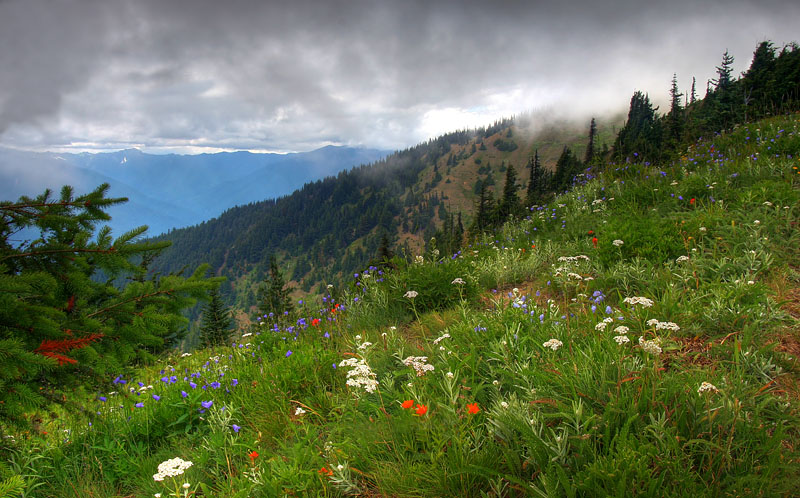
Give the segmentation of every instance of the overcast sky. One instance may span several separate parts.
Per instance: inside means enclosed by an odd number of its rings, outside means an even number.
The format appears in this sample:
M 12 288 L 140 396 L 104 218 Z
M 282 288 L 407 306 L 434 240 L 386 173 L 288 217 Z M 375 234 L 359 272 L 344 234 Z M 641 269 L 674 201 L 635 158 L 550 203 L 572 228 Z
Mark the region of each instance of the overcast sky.
M 450 131 L 486 125 L 499 118 L 532 109 L 582 117 L 626 110 L 633 90 L 647 91 L 656 102 L 666 100 L 673 72 L 685 92 L 695 75 L 700 96 L 726 48 L 735 58 L 735 73 L 746 70 L 757 42 L 769 39 L 779 46 L 799 39 L 800 1 L 675 0 L 559 1 L 269 0 L 0 0 L 0 146 L 40 150 L 105 150 L 137 147 L 149 152 L 213 152 L 219 150 L 305 151 L 329 144 L 398 149 Z

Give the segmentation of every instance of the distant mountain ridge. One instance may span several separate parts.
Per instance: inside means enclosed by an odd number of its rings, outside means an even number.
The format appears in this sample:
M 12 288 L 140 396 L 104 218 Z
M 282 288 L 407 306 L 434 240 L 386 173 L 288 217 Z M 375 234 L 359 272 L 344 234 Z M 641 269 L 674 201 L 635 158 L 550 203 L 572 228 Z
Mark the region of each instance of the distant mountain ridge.
M 0 148 L 0 200 L 15 200 L 22 195 L 37 195 L 47 187 L 57 192 L 63 185 L 72 185 L 79 192 L 90 191 L 102 183 L 109 183 L 111 197 L 129 197 L 129 202 L 108 210 L 113 219 L 110 224 L 117 235 L 144 224 L 150 226 L 149 235 L 156 235 L 172 229 L 198 224 L 235 206 L 287 195 L 307 183 L 358 165 L 372 163 L 386 156 L 389 152 L 375 149 L 328 146 L 308 152 L 287 154 L 238 152 L 192 155 L 155 155 L 132 149 L 106 153 L 84 153 L 76 154 L 27 152 Z

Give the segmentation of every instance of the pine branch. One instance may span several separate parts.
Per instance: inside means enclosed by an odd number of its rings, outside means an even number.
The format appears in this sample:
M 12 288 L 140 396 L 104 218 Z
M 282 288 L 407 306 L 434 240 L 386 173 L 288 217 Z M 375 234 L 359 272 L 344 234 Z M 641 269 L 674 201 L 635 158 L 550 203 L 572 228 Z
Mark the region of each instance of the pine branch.
M 11 254 L 1 257 L 0 262 L 6 259 L 32 256 L 36 256 L 48 254 L 69 253 L 97 253 L 108 254 L 115 253 L 117 249 L 113 246 L 108 249 L 58 249 L 35 251 L 25 253 Z
M 133 302 L 139 302 L 146 298 L 152 297 L 164 294 L 171 295 L 174 291 L 174 289 L 168 289 L 166 290 L 161 290 L 148 294 L 144 294 L 106 307 L 96 311 L 87 315 L 86 314 L 86 318 L 91 318 L 98 315 L 105 313 L 117 307 Z

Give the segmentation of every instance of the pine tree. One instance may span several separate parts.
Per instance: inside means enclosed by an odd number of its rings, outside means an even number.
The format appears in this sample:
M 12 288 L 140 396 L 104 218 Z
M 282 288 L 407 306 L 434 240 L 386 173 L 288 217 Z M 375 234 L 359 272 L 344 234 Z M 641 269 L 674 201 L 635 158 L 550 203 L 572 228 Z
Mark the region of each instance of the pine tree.
M 218 288 L 213 288 L 208 291 L 208 296 L 209 300 L 203 309 L 202 318 L 202 323 L 200 329 L 200 342 L 203 347 L 214 346 L 221 346 L 227 343 L 233 331 L 231 311 L 222 303 Z
M 588 140 L 586 152 L 584 160 L 586 164 L 590 163 L 593 158 L 595 154 L 595 141 L 597 130 L 596 121 L 593 116 L 590 123 Z
M 475 214 L 470 229 L 472 237 L 487 230 L 493 225 L 494 201 L 491 194 L 488 190 L 486 182 L 482 182 L 478 198 L 476 202 Z
M 499 203 L 498 210 L 498 218 L 501 223 L 507 220 L 510 216 L 518 213 L 520 204 L 520 200 L 517 192 L 516 177 L 516 173 L 513 165 L 509 164 L 506 170 L 506 174 L 505 183 L 503 191 L 503 195 Z
M 259 310 L 265 315 L 271 314 L 275 317 L 280 317 L 287 314 L 291 315 L 293 311 L 293 303 L 290 296 L 292 288 L 286 286 L 283 275 L 278 266 L 276 258 L 274 254 L 270 258 L 270 263 L 269 277 L 262 286 L 260 290 L 260 299 Z
M 696 79 L 694 76 L 692 79 L 692 83 L 690 97 L 690 104 L 694 104 L 696 101 Z
M 526 193 L 525 205 L 529 207 L 539 203 L 547 189 L 547 180 L 545 170 L 541 167 L 540 160 L 538 153 L 538 149 L 536 149 L 534 155 L 530 160 L 530 175 Z
M 684 125 L 684 120 L 683 109 L 679 99 L 684 95 L 679 92 L 676 75 L 674 72 L 671 84 L 670 93 L 671 103 L 669 115 L 667 117 L 666 129 L 667 135 L 667 145 L 674 147 L 679 143 L 682 137 Z
M 219 278 L 205 279 L 207 266 L 202 266 L 188 278 L 170 275 L 146 279 L 146 265 L 137 264 L 137 259 L 146 262 L 169 246 L 168 242 L 144 243 L 137 240 L 148 228 L 144 226 L 113 239 L 107 225 L 95 233 L 96 224 L 111 219 L 104 210 L 127 199 L 106 197 L 109 186 L 105 183 L 89 194 L 75 196 L 71 187 L 64 187 L 58 199 L 48 190 L 36 198 L 23 197 L 16 202 L 0 201 L 0 356 L 4 360 L 0 373 L 0 425 L 24 423 L 25 412 L 67 399 L 62 394 L 82 383 L 91 389 L 117 375 L 128 365 L 152 360 L 169 346 L 165 339 L 175 334 L 188 323 L 181 312 L 204 297 L 207 289 L 219 282 Z M 23 228 L 40 231 L 36 239 L 12 244 L 12 240 Z

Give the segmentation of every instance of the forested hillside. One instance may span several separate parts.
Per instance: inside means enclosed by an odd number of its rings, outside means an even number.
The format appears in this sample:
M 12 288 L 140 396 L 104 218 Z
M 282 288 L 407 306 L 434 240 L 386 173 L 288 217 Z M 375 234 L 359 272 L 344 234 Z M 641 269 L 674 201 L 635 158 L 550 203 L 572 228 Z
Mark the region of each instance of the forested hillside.
M 701 99 L 696 81 L 690 89 L 678 89 L 675 77 L 669 86 L 670 106 L 666 113 L 659 114 L 646 93 L 635 91 L 625 123 L 589 121 L 580 126 L 564 123 L 543 125 L 531 115 L 516 116 L 482 129 L 456 131 L 395 154 L 377 163 L 365 165 L 307 185 L 290 195 L 235 208 L 212 220 L 158 238 L 173 242 L 173 247 L 154 262 L 151 269 L 165 273 L 174 272 L 185 266 L 208 262 L 216 273 L 230 279 L 222 289 L 227 301 L 246 311 L 257 303 L 259 283 L 267 276 L 267 262 L 273 254 L 297 291 L 322 293 L 326 284 L 335 283 L 377 259 L 382 240 L 387 241 L 393 251 L 407 257 L 425 247 L 436 234 L 444 251 L 460 246 L 467 232 L 488 229 L 512 215 L 525 216 L 524 209 L 570 187 L 575 177 L 580 182 L 592 177 L 592 171 L 607 161 L 668 161 L 683 154 L 678 145 L 755 118 L 796 109 L 800 100 L 800 52 L 794 44 L 777 49 L 770 41 L 757 45 L 750 67 L 740 78 L 732 74 L 733 57 L 726 52 L 716 70 L 717 78 L 706 85 Z M 508 185 L 509 165 L 513 182 Z

